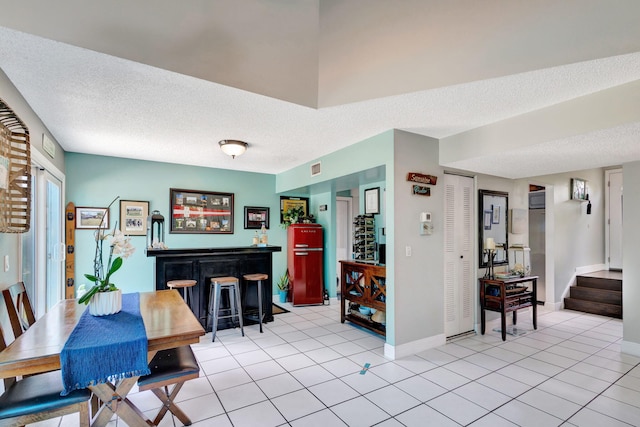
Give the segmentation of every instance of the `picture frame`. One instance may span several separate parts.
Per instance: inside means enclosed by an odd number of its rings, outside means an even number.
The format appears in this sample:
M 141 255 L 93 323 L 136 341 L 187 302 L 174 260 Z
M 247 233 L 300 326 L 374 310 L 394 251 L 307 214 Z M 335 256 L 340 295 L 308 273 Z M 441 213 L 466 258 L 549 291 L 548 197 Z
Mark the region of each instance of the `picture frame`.
M 587 185 L 587 181 L 583 179 L 577 178 L 571 178 L 571 200 L 586 201 L 587 199 L 587 194 L 586 189 Z
M 75 207 L 75 216 L 76 220 L 75 227 L 77 229 L 110 229 L 109 218 L 109 209 L 105 207 Z
M 485 210 L 484 213 L 483 218 L 483 222 L 484 230 L 491 230 L 491 228 L 493 212 L 489 210 Z
M 379 197 L 380 190 L 379 186 L 374 188 L 365 189 L 364 193 L 365 203 L 365 214 L 380 214 L 379 203 L 380 195 Z
M 500 211 L 501 213 L 500 205 L 492 205 L 492 224 L 500 224 Z
M 149 214 L 149 201 L 120 200 L 120 229 L 123 234 L 131 236 L 145 236 L 147 232 L 147 222 Z
M 170 188 L 170 233 L 181 234 L 234 234 L 234 194 L 230 193 Z
M 244 206 L 244 229 L 261 229 L 263 223 L 265 224 L 265 228 L 269 230 L 269 213 L 270 209 L 268 207 L 264 207 Z
M 309 204 L 309 198 L 304 197 L 300 197 L 280 196 L 280 223 L 284 223 L 284 212 L 292 208 L 300 206 L 303 208 L 304 216 L 308 216 L 309 212 L 308 208 Z

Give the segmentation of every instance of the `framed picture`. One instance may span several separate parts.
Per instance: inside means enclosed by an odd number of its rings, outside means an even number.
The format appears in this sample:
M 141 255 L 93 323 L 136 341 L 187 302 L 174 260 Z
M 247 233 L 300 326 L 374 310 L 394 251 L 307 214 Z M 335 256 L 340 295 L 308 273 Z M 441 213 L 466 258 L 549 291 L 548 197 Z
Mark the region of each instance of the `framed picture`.
M 109 212 L 108 208 L 90 207 L 75 207 L 75 214 L 76 220 L 75 229 L 96 229 L 100 228 L 105 229 L 110 229 L 109 220 Z
M 586 180 L 577 178 L 571 178 L 571 199 L 580 201 L 587 200 L 586 185 Z
M 492 223 L 495 224 L 499 224 L 500 222 L 500 205 L 492 205 Z
M 284 219 L 283 215 L 287 210 L 298 207 L 302 207 L 305 216 L 307 216 L 309 211 L 308 210 L 309 198 L 300 197 L 296 197 L 280 196 L 280 222 L 283 223 Z
M 172 189 L 170 191 L 170 211 L 171 215 L 170 233 L 197 234 L 233 234 L 234 226 L 233 218 L 234 210 L 234 193 L 211 192 L 195 190 Z
M 491 230 L 492 218 L 493 212 L 488 210 L 486 211 L 484 211 L 483 220 L 484 230 Z
M 135 236 L 146 235 L 147 227 L 147 220 L 149 213 L 149 201 L 142 201 L 120 200 L 120 230 L 126 235 Z
M 380 214 L 379 205 L 379 197 L 380 187 L 372 188 L 364 190 L 365 200 L 365 214 Z
M 269 229 L 269 207 L 258 207 L 244 206 L 244 229 L 261 229 L 263 223 L 265 224 L 265 228 Z

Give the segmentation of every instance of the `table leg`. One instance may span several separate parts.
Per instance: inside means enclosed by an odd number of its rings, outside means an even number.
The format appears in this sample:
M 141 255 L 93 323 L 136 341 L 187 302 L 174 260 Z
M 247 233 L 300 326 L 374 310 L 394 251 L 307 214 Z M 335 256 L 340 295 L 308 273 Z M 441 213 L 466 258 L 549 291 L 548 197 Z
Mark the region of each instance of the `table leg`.
M 537 301 L 535 301 L 532 307 L 533 309 L 533 324 L 534 330 L 537 330 Z
M 486 314 L 484 308 L 481 308 L 481 334 L 484 335 L 486 330 Z
M 505 341 L 506 341 L 506 315 L 503 310 L 503 312 L 501 314 L 501 330 L 502 340 Z
M 517 321 L 517 312 L 515 309 L 513 312 L 513 325 L 516 325 Z
M 132 402 L 125 397 L 136 383 L 139 377 L 133 377 L 127 378 L 119 382 L 117 386 L 107 383 L 95 385 L 90 387 L 92 391 L 103 403 L 99 413 L 93 420 L 92 427 L 105 427 L 115 413 L 130 427 L 148 427 L 149 425 L 140 410 L 134 406 Z

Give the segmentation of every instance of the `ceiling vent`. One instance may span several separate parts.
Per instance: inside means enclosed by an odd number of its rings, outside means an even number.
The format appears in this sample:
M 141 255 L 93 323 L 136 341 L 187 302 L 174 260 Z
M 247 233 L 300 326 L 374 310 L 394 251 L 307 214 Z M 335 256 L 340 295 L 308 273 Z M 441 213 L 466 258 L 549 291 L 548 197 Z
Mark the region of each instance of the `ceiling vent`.
M 318 162 L 311 165 L 311 177 L 319 175 L 321 172 L 321 164 L 322 163 Z

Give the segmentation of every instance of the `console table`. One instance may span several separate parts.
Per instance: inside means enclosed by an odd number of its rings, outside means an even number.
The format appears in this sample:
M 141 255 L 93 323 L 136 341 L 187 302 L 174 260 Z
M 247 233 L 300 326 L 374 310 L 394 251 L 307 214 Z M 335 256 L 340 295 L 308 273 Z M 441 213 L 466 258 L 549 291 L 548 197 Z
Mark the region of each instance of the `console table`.
M 265 322 L 273 321 L 272 306 L 272 253 L 282 251 L 280 246 L 269 246 L 263 247 L 251 246 L 244 247 L 199 248 L 157 250 L 147 249 L 147 257 L 155 257 L 155 276 L 156 290 L 167 289 L 166 284 L 169 280 L 190 279 L 198 281 L 192 292 L 193 299 L 189 301 L 189 306 L 202 325 L 207 328 L 207 317 L 211 277 L 234 276 L 239 278 L 242 285 L 242 276 L 246 274 L 265 273 L 270 277 L 264 281 L 263 310 Z M 258 308 L 256 292 L 250 292 L 243 299 L 243 304 L 250 308 Z M 219 329 L 230 326 L 228 319 L 222 319 L 219 325 Z M 228 308 L 228 302 L 223 297 L 221 308 Z M 241 294 L 244 294 L 244 286 L 241 286 Z
M 497 312 L 501 313 L 501 328 L 502 340 L 506 341 L 506 314 L 513 311 L 513 324 L 515 325 L 517 321 L 517 310 L 529 307 L 532 307 L 533 315 L 533 327 L 537 330 L 537 299 L 536 288 L 538 276 L 530 276 L 520 277 L 516 277 L 500 279 L 484 278 L 479 278 L 480 288 L 481 326 L 481 332 L 484 336 L 486 325 L 486 317 L 485 310 Z

